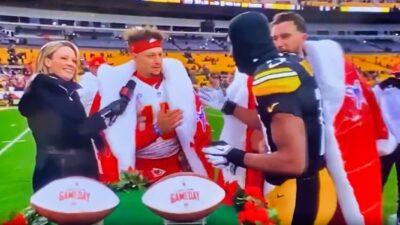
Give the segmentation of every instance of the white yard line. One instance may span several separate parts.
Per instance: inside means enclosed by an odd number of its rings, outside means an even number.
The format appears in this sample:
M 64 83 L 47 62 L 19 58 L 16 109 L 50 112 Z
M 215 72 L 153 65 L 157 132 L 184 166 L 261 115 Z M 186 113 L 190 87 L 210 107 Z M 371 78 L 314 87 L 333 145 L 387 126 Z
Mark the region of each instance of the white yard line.
M 25 134 L 29 132 L 30 129 L 28 128 L 25 130 L 16 137 L 4 147 L 0 150 L 0 156 L 4 153 L 11 147 L 21 139 Z
M 0 107 L 0 111 L 10 110 L 13 109 L 17 109 L 17 107 Z
M 26 142 L 26 140 L 17 140 L 19 141 L 15 141 L 15 143 Z M 11 141 L 2 141 L 2 143 L 8 143 L 13 142 L 13 140 Z

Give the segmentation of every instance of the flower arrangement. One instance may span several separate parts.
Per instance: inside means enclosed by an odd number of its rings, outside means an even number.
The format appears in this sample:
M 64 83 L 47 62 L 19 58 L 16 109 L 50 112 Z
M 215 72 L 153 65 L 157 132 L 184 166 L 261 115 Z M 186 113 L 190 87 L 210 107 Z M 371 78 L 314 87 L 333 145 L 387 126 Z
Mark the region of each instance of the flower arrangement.
M 239 188 L 236 193 L 234 201 L 234 206 L 238 214 L 238 220 L 241 225 L 279 225 L 280 221 L 276 210 L 268 206 L 268 204 L 263 196 L 260 192 L 258 188 L 248 187 L 244 190 Z
M 2 224 L 3 225 L 51 225 L 52 223 L 46 218 L 39 215 L 33 208 L 29 206 L 30 207 L 25 208 L 22 212 L 16 213 L 12 213 L 10 216 L 10 220 Z
M 11 213 L 13 214 L 9 217 L 12 219 L 6 222 L 2 223 L 2 225 L 27 225 L 25 218 L 23 213 Z

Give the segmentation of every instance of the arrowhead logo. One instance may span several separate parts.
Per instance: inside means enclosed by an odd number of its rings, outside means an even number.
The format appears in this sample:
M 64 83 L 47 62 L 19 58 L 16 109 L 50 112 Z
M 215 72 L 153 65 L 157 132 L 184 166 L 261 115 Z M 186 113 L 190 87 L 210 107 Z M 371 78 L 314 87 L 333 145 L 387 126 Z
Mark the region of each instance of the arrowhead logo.
M 159 177 L 165 174 L 166 172 L 165 170 L 158 168 L 152 168 L 151 172 L 154 177 Z

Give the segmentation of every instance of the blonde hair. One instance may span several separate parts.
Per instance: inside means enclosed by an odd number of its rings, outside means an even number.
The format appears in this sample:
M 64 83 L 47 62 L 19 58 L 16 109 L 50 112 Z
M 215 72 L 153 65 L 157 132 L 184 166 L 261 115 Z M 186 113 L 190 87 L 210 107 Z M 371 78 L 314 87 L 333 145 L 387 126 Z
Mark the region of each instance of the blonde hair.
M 79 50 L 77 46 L 71 42 L 69 41 L 52 41 L 42 46 L 37 57 L 36 62 L 34 74 L 41 74 L 48 75 L 49 73 L 49 69 L 45 64 L 45 59 L 47 58 L 51 58 L 56 51 L 62 47 L 67 47 L 71 48 L 74 52 L 78 63 L 75 74 L 74 75 L 73 80 L 76 81 L 77 79 L 79 64 Z
M 147 26 L 141 27 L 142 26 L 137 26 L 125 30 L 123 34 L 123 36 L 124 40 L 128 42 L 129 45 L 137 41 L 144 40 L 149 40 L 153 38 L 159 41 L 163 41 L 164 38 L 162 33 L 155 27 L 151 26 Z

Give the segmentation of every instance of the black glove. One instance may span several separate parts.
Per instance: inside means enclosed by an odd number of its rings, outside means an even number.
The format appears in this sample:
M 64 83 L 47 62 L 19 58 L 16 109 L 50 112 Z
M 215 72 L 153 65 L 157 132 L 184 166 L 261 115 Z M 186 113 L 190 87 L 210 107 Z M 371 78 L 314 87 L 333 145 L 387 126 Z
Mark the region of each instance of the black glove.
M 102 116 L 104 120 L 109 119 L 109 124 L 107 125 L 111 126 L 114 123 L 118 116 L 122 114 L 126 109 L 127 106 L 133 95 L 134 90 L 136 86 L 136 84 L 134 80 L 129 80 L 125 86 L 121 88 L 120 93 L 120 99 L 113 102 L 101 110 L 99 112 L 101 116 Z
M 116 118 L 124 112 L 129 102 L 127 99 L 122 98 L 120 99 L 115 101 L 111 103 L 99 111 L 100 115 L 102 116 L 104 120 L 109 119 L 109 126 L 110 126 L 115 122 Z

